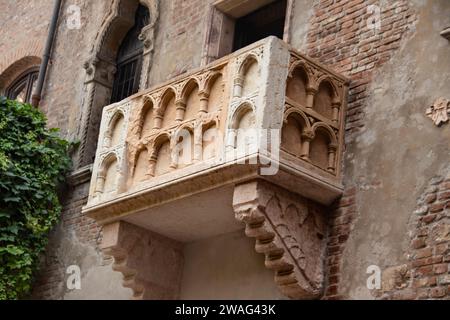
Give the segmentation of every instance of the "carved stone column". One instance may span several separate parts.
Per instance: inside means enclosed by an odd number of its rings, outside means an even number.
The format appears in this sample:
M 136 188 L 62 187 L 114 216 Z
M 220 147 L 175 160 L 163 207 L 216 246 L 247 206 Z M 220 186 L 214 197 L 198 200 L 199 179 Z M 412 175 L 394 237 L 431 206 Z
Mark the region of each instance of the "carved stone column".
M 338 148 L 338 145 L 336 144 L 330 144 L 328 148 L 328 166 L 327 170 L 332 173 L 335 173 L 336 169 L 336 156 Z
M 157 154 L 153 153 L 149 158 L 149 162 L 146 174 L 146 179 L 148 179 L 155 176 L 155 173 L 157 161 Z
M 239 185 L 234 190 L 233 206 L 237 219 L 246 224 L 246 235 L 256 239 L 256 251 L 265 255 L 265 266 L 275 272 L 275 282 L 282 293 L 292 299 L 312 299 L 319 298 L 322 293 L 324 276 L 323 265 L 326 245 L 324 238 L 326 230 L 324 209 L 312 202 L 288 191 L 262 180 Z
M 334 101 L 332 104 L 333 120 L 332 118 L 333 123 L 338 124 L 340 116 L 341 102 L 339 101 Z
M 301 158 L 304 160 L 309 162 L 310 160 L 310 145 L 312 141 L 313 141 L 315 137 L 314 132 L 313 132 L 310 130 L 305 130 L 302 134 L 302 139 L 301 154 Z
M 94 161 L 93 160 L 97 146 L 100 120 L 102 116 L 103 107 L 108 105 L 112 90 L 112 85 L 116 69 L 115 64 L 110 61 L 105 60 L 95 57 L 83 64 L 86 71 L 86 79 L 84 85 L 85 95 L 82 102 L 81 126 L 79 128 L 80 145 L 76 165 L 77 169 L 90 164 Z
M 199 115 L 206 114 L 208 113 L 209 94 L 209 93 L 205 91 L 201 91 L 199 94 L 200 98 L 200 102 Z
M 312 109 L 314 105 L 314 102 L 315 96 L 317 93 L 317 89 L 312 87 L 308 87 L 306 91 L 307 96 L 306 97 L 306 107 Z
M 183 261 L 182 245 L 175 241 L 128 223 L 124 222 L 116 222 L 103 227 L 103 240 L 101 246 L 104 253 L 114 258 L 113 270 L 123 273 L 123 286 L 133 290 L 133 299 L 156 300 L 170 300 L 178 298 L 183 266 Z
M 244 83 L 244 79 L 242 76 L 238 76 L 234 81 L 234 87 L 233 91 L 235 99 L 236 98 L 238 98 L 242 96 L 242 92 Z
M 180 99 L 175 102 L 176 106 L 176 117 L 175 121 L 178 123 L 180 123 L 184 120 L 185 116 L 186 108 L 186 103 L 184 100 Z
M 153 61 L 154 48 L 155 36 L 156 35 L 159 17 L 159 0 L 155 0 L 151 1 L 146 1 L 145 3 L 150 11 L 152 22 L 148 25 L 144 27 L 139 36 L 139 40 L 143 41 L 144 47 L 142 67 L 142 71 L 140 82 L 140 90 L 145 90 L 149 85 L 149 76 Z

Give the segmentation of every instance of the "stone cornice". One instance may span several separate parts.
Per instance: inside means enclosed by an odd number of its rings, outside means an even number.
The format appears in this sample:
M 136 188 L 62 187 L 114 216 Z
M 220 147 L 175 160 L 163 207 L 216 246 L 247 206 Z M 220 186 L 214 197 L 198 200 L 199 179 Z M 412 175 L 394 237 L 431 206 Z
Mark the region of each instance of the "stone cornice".
M 440 33 L 442 37 L 447 38 L 445 39 L 450 40 L 450 27 L 445 28 L 441 33 Z
M 72 172 L 67 176 L 66 180 L 69 185 L 73 187 L 86 183 L 90 181 L 92 176 L 92 171 L 93 165 L 90 165 L 83 167 Z

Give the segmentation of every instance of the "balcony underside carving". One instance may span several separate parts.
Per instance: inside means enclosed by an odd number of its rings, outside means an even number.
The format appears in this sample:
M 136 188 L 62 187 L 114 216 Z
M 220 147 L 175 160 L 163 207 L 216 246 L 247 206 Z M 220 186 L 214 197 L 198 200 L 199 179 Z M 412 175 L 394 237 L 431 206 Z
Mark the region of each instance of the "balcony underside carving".
M 325 250 L 324 240 L 326 229 L 326 218 L 324 214 L 324 209 L 316 204 L 268 183 L 260 181 L 243 184 L 236 187 L 233 201 L 233 205 L 237 219 L 246 225 L 245 233 L 248 237 L 255 238 L 256 242 L 255 248 L 257 252 L 265 255 L 265 264 L 267 268 L 273 270 L 275 274 L 275 282 L 282 293 L 291 299 L 311 299 L 319 297 L 322 291 L 323 279 L 322 263 Z
M 322 261 L 325 251 L 326 216 L 324 208 L 310 201 L 265 181 L 259 180 L 239 185 L 234 189 L 233 204 L 235 219 L 245 225 L 245 235 L 256 240 L 255 249 L 257 253 L 265 255 L 265 267 L 274 271 L 274 280 L 280 291 L 287 297 L 294 299 L 313 299 L 320 296 L 323 286 L 323 276 Z M 184 259 L 181 243 L 129 223 L 121 221 L 105 225 L 102 247 L 104 253 L 114 258 L 113 270 L 123 273 L 123 286 L 132 289 L 134 299 L 176 299 L 179 295 Z
M 113 270 L 123 273 L 123 286 L 132 289 L 134 300 L 150 300 L 154 299 L 161 300 L 172 300 L 178 298 L 183 262 L 182 245 L 175 241 L 161 236 L 131 224 L 124 222 L 117 222 L 104 226 L 103 234 L 102 249 L 106 255 L 114 258 Z

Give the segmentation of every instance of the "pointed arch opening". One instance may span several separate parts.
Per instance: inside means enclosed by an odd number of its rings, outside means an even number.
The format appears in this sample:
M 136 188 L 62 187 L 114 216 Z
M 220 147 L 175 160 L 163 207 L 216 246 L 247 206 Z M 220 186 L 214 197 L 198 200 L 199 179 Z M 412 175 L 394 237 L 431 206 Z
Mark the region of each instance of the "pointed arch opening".
M 140 35 L 143 29 L 150 21 L 150 13 L 147 7 L 141 4 L 139 4 L 136 10 L 133 27 L 128 32 L 120 45 L 116 59 L 116 71 L 112 93 L 111 104 L 122 100 L 138 92 L 140 83 L 142 67 L 144 46 L 143 42 L 140 39 Z
M 315 131 L 315 135 L 310 147 L 310 159 L 313 164 L 319 167 L 324 170 L 327 170 L 329 165 L 329 149 L 332 142 L 332 138 L 330 134 L 326 128 L 322 127 L 318 127 Z
M 92 164 L 96 154 L 101 117 L 103 108 L 113 102 L 120 101 L 124 98 L 146 88 L 148 84 L 148 74 L 150 70 L 153 50 L 154 37 L 159 15 L 159 0 L 111 0 L 108 4 L 108 9 L 92 46 L 89 59 L 85 62 L 84 67 L 86 71 L 85 88 L 86 95 L 83 100 L 83 107 L 81 115 L 80 142 L 76 167 L 81 168 Z
M 320 114 L 328 119 L 333 119 L 333 112 L 332 105 L 334 100 L 336 96 L 335 89 L 329 80 L 323 80 L 320 84 L 317 92 L 314 99 L 314 104 L 313 108 Z
M 305 128 L 307 128 L 307 123 L 304 117 L 298 113 L 295 112 L 290 114 L 285 121 L 282 131 L 282 140 L 281 149 L 297 157 L 301 157 L 302 153 L 302 134 Z
M 306 71 L 301 67 L 296 67 L 292 74 L 288 79 L 287 84 L 287 89 L 286 93 L 287 97 L 291 99 L 295 102 L 303 106 L 307 106 L 307 95 L 308 77 Z

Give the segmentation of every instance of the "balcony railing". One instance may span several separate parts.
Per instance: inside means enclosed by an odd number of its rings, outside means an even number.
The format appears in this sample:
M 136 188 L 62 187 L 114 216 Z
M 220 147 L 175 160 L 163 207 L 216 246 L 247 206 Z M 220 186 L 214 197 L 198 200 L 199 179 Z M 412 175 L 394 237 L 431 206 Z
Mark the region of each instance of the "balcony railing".
M 269 37 L 202 68 L 135 95 L 121 102 L 105 107 L 103 112 L 98 149 L 93 171 L 89 200 L 85 210 L 99 221 L 112 221 L 130 212 L 223 185 L 259 178 L 270 181 L 320 203 L 328 204 L 341 194 L 341 167 L 347 87 L 346 79 L 294 50 L 277 38 Z

